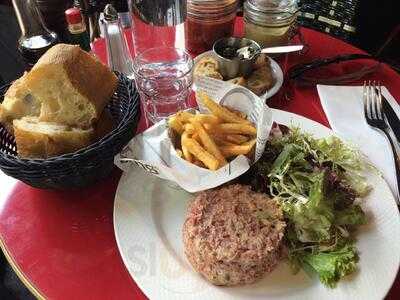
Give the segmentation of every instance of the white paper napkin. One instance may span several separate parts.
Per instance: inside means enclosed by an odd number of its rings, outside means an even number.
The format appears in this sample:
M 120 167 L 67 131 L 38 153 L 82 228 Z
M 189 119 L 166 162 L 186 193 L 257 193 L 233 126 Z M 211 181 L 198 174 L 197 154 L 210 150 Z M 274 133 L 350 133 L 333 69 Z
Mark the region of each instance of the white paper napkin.
M 372 164 L 376 166 L 390 186 L 394 195 L 397 195 L 397 185 L 393 155 L 388 141 L 384 135 L 370 127 L 365 120 L 362 96 L 363 86 L 335 86 L 317 85 L 317 89 L 320 97 L 321 103 L 332 129 L 338 136 L 356 146 L 368 157 Z M 396 101 L 386 88 L 382 86 L 382 93 L 391 105 L 395 112 L 400 118 L 400 108 Z

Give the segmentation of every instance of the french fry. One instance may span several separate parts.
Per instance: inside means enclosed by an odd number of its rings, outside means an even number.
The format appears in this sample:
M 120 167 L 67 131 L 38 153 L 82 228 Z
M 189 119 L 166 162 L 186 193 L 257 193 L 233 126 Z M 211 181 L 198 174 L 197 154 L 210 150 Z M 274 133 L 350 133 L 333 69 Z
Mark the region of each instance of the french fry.
M 235 144 L 220 138 L 217 136 L 213 136 L 213 138 L 215 142 L 218 146 L 235 146 L 238 144 Z
M 246 114 L 245 114 L 242 112 L 241 111 L 226 107 L 224 108 L 226 108 L 230 111 L 235 114 L 239 117 L 243 119 L 246 119 L 247 121 L 247 117 Z
M 218 146 L 225 145 L 238 145 L 235 143 L 233 143 L 229 141 L 226 139 L 226 135 L 218 134 L 211 134 L 212 138 Z
M 221 133 L 226 134 L 241 134 L 254 135 L 254 137 L 257 133 L 257 131 L 255 127 L 251 125 L 246 124 L 228 123 L 224 123 L 222 124 L 218 124 L 213 126 L 213 131 L 214 129 L 216 133 L 221 134 Z
M 231 158 L 238 155 L 250 154 L 256 142 L 255 138 L 257 131 L 253 124 L 247 120 L 245 115 L 241 112 L 233 109 L 221 106 L 215 102 L 203 92 L 199 92 L 198 96 L 203 103 L 213 114 L 195 114 L 183 111 L 176 113 L 176 115 L 169 118 L 168 123 L 170 127 L 180 135 L 181 149 L 176 149 L 177 155 L 189 162 L 201 167 L 207 168 L 211 170 L 215 170 L 227 164 L 227 158 Z
M 193 125 L 193 124 L 188 123 L 188 124 L 183 125 L 184 131 L 185 131 L 192 135 L 196 133 L 196 131 Z M 204 129 L 211 132 L 213 129 L 213 125 L 211 124 L 206 123 L 204 124 L 203 125 Z
M 188 133 L 193 135 L 196 134 L 196 131 L 193 125 L 188 123 L 184 125 L 184 131 L 187 131 Z M 213 125 L 211 124 L 206 123 L 204 124 L 203 125 L 204 129 L 209 132 L 212 132 L 213 128 Z
M 205 166 L 211 170 L 217 170 L 219 166 L 219 162 L 213 155 L 208 152 L 202 147 L 201 147 L 199 143 L 193 139 L 189 138 L 183 140 L 185 146 L 188 150 L 191 153 L 199 160 L 204 163 Z
M 252 147 L 256 144 L 256 138 L 253 138 L 253 139 L 249 141 L 242 144 L 243 145 L 249 146 Z
M 183 154 L 182 150 L 178 149 L 176 149 L 176 152 L 179 157 L 183 158 Z
M 176 116 L 172 116 L 168 118 L 168 123 L 169 127 L 173 129 L 173 130 L 179 134 L 182 134 L 183 130 L 184 130 L 183 125 L 177 118 Z
M 212 124 L 207 123 L 203 124 L 203 125 L 206 130 L 210 132 L 211 131 L 212 131 L 214 127 L 213 126 L 215 125 Z
M 248 141 L 250 139 L 247 136 L 238 134 L 229 134 L 225 136 L 226 140 L 235 144 L 241 144 Z
M 181 136 L 181 146 L 182 150 L 183 158 L 189 162 L 193 162 L 193 156 L 189 151 L 185 145 L 184 140 L 185 140 L 190 137 L 186 131 L 184 131 Z
M 223 122 L 224 121 L 214 115 L 208 114 L 196 114 L 194 118 L 199 122 L 203 124 L 205 123 L 214 124 L 218 124 Z
M 184 124 L 185 131 L 186 130 L 194 134 L 196 131 L 192 123 Z M 203 125 L 204 129 L 208 130 L 206 131 L 210 131 L 214 128 L 212 127 L 216 124 L 205 123 L 199 122 L 200 123 Z M 198 120 L 195 118 L 190 119 L 191 122 L 194 120 Z
M 192 138 L 198 142 L 199 143 L 201 143 L 201 140 L 199 135 L 196 131 L 192 136 Z
M 219 162 L 220 167 L 221 167 L 227 164 L 227 162 L 225 158 L 222 154 L 218 147 L 213 140 L 206 131 L 203 126 L 200 122 L 196 121 L 196 119 L 192 119 L 190 120 L 199 136 L 202 143 L 205 149 L 215 157 Z
M 212 114 L 225 121 L 226 122 L 232 123 L 247 124 L 251 124 L 249 121 L 240 117 L 233 112 L 232 112 L 228 109 L 218 104 L 214 101 L 205 93 L 201 91 L 197 93 L 199 97 L 201 102 L 212 112 Z
M 180 111 L 175 114 L 176 117 L 182 124 L 189 123 L 189 120 L 195 116 L 194 114 L 184 111 Z
M 223 135 L 221 135 L 210 133 L 211 136 L 214 141 L 217 145 L 221 145 L 225 140 Z
M 227 146 L 221 146 L 220 149 L 224 156 L 228 158 L 231 157 L 241 155 L 245 155 L 249 153 L 255 145 L 256 141 L 254 138 L 253 140 L 252 140 L 241 145 Z
M 195 132 L 194 126 L 192 124 L 188 123 L 189 124 L 185 124 L 184 127 L 184 131 L 185 131 L 189 134 L 194 134 Z
M 193 164 L 197 165 L 197 166 L 202 168 L 206 168 L 206 167 L 201 161 L 196 159 L 193 163 Z

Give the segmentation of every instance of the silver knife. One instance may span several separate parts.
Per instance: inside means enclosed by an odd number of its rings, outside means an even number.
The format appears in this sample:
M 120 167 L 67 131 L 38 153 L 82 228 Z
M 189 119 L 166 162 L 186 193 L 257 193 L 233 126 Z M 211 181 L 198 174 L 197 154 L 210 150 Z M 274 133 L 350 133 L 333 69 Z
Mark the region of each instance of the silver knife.
M 382 95 L 382 101 L 383 109 L 389 123 L 389 124 L 393 131 L 395 135 L 398 142 L 400 142 L 400 121 L 397 115 L 391 105 L 386 98 Z

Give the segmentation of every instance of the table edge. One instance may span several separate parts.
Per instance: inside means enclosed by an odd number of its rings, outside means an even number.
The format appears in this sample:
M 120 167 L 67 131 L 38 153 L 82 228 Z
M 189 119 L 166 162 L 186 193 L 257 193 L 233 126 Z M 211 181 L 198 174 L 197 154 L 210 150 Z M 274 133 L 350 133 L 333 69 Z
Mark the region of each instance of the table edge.
M 13 257 L 7 247 L 1 235 L 0 236 L 0 248 L 4 254 L 5 257 L 7 261 L 17 276 L 25 286 L 34 296 L 35 297 L 40 300 L 46 300 L 46 298 L 42 292 L 28 279 L 28 276 L 23 273 Z

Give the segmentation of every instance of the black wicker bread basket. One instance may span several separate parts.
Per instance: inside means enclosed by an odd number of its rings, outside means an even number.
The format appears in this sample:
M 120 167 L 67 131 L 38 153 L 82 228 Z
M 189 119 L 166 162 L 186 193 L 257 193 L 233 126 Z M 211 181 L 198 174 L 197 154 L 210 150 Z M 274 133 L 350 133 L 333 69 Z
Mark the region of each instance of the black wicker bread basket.
M 6 174 L 22 181 L 34 187 L 52 189 L 71 189 L 78 188 L 90 185 L 110 174 L 114 165 L 114 156 L 122 150 L 122 149 L 135 134 L 140 116 L 140 103 L 138 93 L 133 82 L 123 75 L 117 73 L 119 81 L 118 86 L 111 100 L 105 109 L 109 111 L 114 119 L 115 129 L 101 139 L 85 148 L 81 149 L 76 152 L 46 159 L 22 159 L 17 156 L 16 144 L 13 136 L 7 132 L 5 128 L 0 123 L 0 169 Z M 0 102 L 2 102 L 4 94 L 10 85 L 0 88 Z

